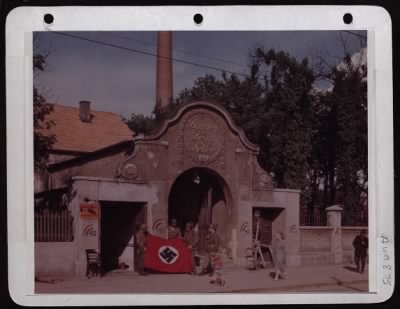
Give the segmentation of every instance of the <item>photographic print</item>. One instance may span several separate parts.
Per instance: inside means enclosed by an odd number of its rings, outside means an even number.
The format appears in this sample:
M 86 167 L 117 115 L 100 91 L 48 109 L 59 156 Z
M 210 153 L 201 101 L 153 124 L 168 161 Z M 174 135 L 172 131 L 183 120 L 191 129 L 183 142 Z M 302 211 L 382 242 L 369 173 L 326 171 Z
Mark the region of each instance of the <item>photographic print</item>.
M 333 31 L 39 31 L 33 32 L 34 216 L 34 255 L 35 293 L 203 293 L 368 292 L 368 162 L 367 31 Z

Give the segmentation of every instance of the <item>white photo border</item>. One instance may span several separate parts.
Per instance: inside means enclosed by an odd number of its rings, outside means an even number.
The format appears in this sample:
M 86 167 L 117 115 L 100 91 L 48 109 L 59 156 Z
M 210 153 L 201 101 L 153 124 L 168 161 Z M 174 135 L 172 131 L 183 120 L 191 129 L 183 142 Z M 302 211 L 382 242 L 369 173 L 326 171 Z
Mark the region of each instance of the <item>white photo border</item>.
M 7 196 L 9 291 L 14 301 L 22 305 L 156 305 L 259 304 L 346 303 L 371 303 L 384 301 L 392 295 L 394 287 L 394 178 L 393 153 L 392 27 L 390 15 L 384 8 L 369 6 L 184 6 L 152 7 L 96 7 L 70 6 L 66 7 L 19 7 L 9 12 L 6 22 L 6 57 L 7 177 L 8 181 Z M 98 294 L 94 297 L 88 294 L 34 294 L 34 287 L 33 182 L 33 169 L 32 64 L 32 32 L 37 31 L 145 31 L 172 30 L 202 31 L 219 30 L 223 31 L 322 30 L 368 30 L 368 108 L 369 236 L 370 242 L 369 293 L 331 293 L 233 294 L 204 295 L 194 294 L 149 294 L 143 295 L 123 294 Z M 192 21 L 195 13 L 202 13 L 205 22 L 198 26 Z M 55 23 L 47 26 L 43 21 L 43 16 L 48 13 L 53 14 Z M 349 26 L 343 23 L 344 13 L 352 13 L 354 20 Z

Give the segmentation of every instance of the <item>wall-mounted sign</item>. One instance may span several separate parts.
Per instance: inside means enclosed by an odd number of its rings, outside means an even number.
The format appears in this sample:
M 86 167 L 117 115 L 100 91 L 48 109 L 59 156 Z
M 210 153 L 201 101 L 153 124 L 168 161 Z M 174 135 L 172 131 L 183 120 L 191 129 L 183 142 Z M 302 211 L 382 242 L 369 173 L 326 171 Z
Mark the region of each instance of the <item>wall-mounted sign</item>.
M 97 203 L 93 203 L 81 203 L 80 206 L 80 217 L 83 219 L 97 219 L 98 217 L 98 208 Z

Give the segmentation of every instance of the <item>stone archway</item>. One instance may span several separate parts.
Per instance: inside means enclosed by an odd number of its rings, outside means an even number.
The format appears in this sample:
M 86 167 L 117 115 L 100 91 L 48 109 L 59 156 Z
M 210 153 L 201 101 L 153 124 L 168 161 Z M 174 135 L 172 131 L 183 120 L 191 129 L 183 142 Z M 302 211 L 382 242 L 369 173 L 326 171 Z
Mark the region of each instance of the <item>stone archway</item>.
M 193 222 L 197 225 L 199 241 L 199 253 L 204 252 L 205 248 L 206 237 L 209 225 L 213 224 L 217 226 L 217 232 L 221 239 L 221 247 L 225 247 L 229 236 L 228 231 L 230 216 L 230 198 L 226 185 L 221 176 L 209 169 L 205 168 L 192 168 L 181 174 L 175 181 L 170 191 L 168 202 L 168 213 L 169 221 L 173 218 L 177 219 L 179 225 L 183 231 L 187 222 Z

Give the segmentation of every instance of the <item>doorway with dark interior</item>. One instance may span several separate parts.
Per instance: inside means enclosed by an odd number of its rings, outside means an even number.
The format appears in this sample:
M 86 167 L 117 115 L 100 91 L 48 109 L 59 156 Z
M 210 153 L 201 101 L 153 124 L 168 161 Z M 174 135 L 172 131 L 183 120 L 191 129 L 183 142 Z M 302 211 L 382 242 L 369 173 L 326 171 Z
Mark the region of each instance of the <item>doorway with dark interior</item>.
M 198 253 L 203 254 L 206 250 L 206 238 L 210 224 L 214 224 L 217 228 L 217 232 L 221 239 L 222 247 L 226 241 L 226 228 L 227 224 L 226 205 L 226 200 L 223 188 L 223 184 L 219 175 L 205 168 L 194 168 L 185 172 L 177 178 L 172 187 L 169 195 L 168 206 L 168 211 L 169 221 L 174 217 L 177 221 L 179 226 L 183 232 L 187 222 L 192 222 L 197 225 L 198 237 Z
M 134 248 L 135 234 L 140 224 L 145 223 L 145 203 L 125 202 L 116 202 L 101 202 L 100 225 L 100 245 L 101 267 L 101 273 L 104 274 L 127 265 L 130 271 L 135 269 L 135 252 Z
M 252 220 L 252 236 L 254 243 L 259 242 L 261 250 L 265 264 L 265 267 L 269 268 L 273 266 L 271 249 L 272 242 L 274 238 L 273 231 L 273 223 L 282 212 L 284 208 L 273 208 L 253 207 Z

